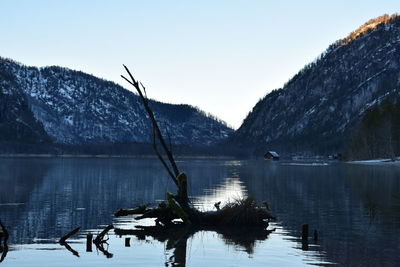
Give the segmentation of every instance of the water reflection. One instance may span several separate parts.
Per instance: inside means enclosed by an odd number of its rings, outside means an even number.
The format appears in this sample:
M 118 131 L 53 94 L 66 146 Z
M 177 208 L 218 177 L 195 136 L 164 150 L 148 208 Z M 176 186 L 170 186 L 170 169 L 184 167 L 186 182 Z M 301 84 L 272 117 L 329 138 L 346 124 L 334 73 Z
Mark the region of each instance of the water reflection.
M 382 265 L 395 266 L 400 258 L 396 252 L 400 245 L 400 230 L 399 226 L 400 218 L 395 206 L 394 197 L 400 190 L 400 182 L 398 178 L 400 174 L 400 168 L 376 166 L 362 166 L 343 164 L 331 164 L 327 166 L 317 166 L 310 168 L 306 168 L 299 166 L 288 166 L 284 168 L 272 169 L 266 165 L 262 166 L 256 162 L 252 162 L 243 169 L 242 175 L 244 182 L 250 193 L 259 198 L 269 196 L 271 207 L 291 236 L 300 236 L 300 224 L 309 223 L 311 230 L 317 229 L 320 234 L 320 246 L 327 254 L 327 259 L 345 266 L 353 265 L 374 266 Z
M 243 199 L 248 195 L 242 181 L 238 178 L 225 178 L 222 183 L 214 188 L 204 189 L 203 195 L 199 196 L 194 199 L 194 205 L 199 209 L 203 211 L 207 211 L 215 209 L 215 203 L 219 203 L 221 207 L 227 204 L 236 200 Z
M 335 262 L 341 265 L 396 265 L 400 259 L 397 252 L 400 247 L 400 168 L 338 164 L 304 166 L 251 161 L 197 160 L 180 162 L 180 168 L 185 171 L 190 179 L 189 189 L 198 206 L 205 210 L 214 209 L 215 202 L 222 201 L 221 205 L 237 197 L 252 195 L 261 203 L 266 200 L 279 221 L 273 226 L 278 230 L 268 236 L 252 237 L 249 233 L 232 235 L 228 232 L 200 231 L 178 241 L 171 237 L 172 241 L 129 234 L 121 236 L 131 238 L 130 247 L 125 247 L 124 240 L 110 232 L 109 249 L 105 243 L 103 249 L 115 256 L 109 259 L 116 264 L 160 265 L 178 263 L 185 259 L 189 265 L 198 266 L 206 264 L 226 266 L 247 264 L 262 265 L 269 263 L 290 266 Z M 16 265 L 26 263 L 26 254 L 31 248 L 37 251 L 29 263 L 38 266 L 52 265 L 56 262 L 43 262 L 42 258 L 53 257 L 58 265 L 102 265 L 105 254 L 85 253 L 86 233 L 98 234 L 105 225 L 113 222 L 118 229 L 133 230 L 136 225 L 133 218 L 113 219 L 112 213 L 119 208 L 128 208 L 144 203 L 154 203 L 165 198 L 165 191 L 173 191 L 174 187 L 156 160 L 118 159 L 0 159 L 0 217 L 10 228 L 10 251 L 4 264 Z M 77 226 L 81 226 L 83 230 L 69 246 L 80 255 L 81 262 L 72 261 L 73 256 L 56 242 L 61 236 Z M 310 241 L 308 251 L 302 251 L 301 234 L 301 224 L 310 224 L 310 233 L 318 229 L 319 237 L 317 244 Z M 166 250 L 166 259 L 159 258 Z
M 203 234 L 206 232 L 216 233 L 227 245 L 233 245 L 241 248 L 249 254 L 253 254 L 256 241 L 263 241 L 267 239 L 272 230 L 268 230 L 261 228 L 251 228 L 241 229 L 229 227 L 206 227 L 200 228 L 189 226 L 178 225 L 178 226 L 167 228 L 162 228 L 153 226 L 141 227 L 138 229 L 124 229 L 116 228 L 114 233 L 118 236 L 133 236 L 140 240 L 150 237 L 158 241 L 166 244 L 166 250 L 173 250 L 172 255 L 167 258 L 166 265 L 177 266 L 185 266 L 187 251 L 187 244 L 188 240 L 197 234 Z

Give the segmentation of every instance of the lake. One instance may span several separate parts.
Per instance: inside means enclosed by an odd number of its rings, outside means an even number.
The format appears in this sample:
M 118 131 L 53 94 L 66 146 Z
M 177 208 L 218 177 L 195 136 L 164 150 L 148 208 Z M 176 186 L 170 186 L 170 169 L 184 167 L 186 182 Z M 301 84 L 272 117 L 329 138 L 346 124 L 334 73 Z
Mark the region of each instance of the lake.
M 240 238 L 209 231 L 198 232 L 179 240 L 178 245 L 167 239 L 159 241 L 149 237 L 139 237 L 129 234 L 117 235 L 115 230 L 110 230 L 103 252 L 93 247 L 93 252 L 86 252 L 86 233 L 92 233 L 96 236 L 106 226 L 111 224 L 120 229 L 134 229 L 137 224 L 153 224 L 150 220 L 136 221 L 133 216 L 115 218 L 112 214 L 119 208 L 132 208 L 143 203 L 154 204 L 164 199 L 166 191 L 174 191 L 174 186 L 160 164 L 156 159 L 113 158 L 0 158 L 0 218 L 9 231 L 8 251 L 1 266 L 182 266 L 286 266 L 328 265 L 353 266 L 396 266 L 400 261 L 400 167 L 356 165 L 333 162 L 271 162 L 251 160 L 220 160 L 212 159 L 192 160 L 184 159 L 176 161 L 181 170 L 187 173 L 189 180 L 189 191 L 195 205 L 204 210 L 213 210 L 215 202 L 222 201 L 221 205 L 244 196 L 252 196 L 260 203 L 267 201 L 277 220 L 268 226 L 275 231 L 261 238 L 244 237 Z M 69 240 L 70 251 L 58 243 L 59 238 L 80 225 L 81 231 Z M 301 227 L 304 223 L 309 225 L 310 239 L 306 247 L 301 241 Z M 318 241 L 312 238 L 315 229 L 318 234 Z

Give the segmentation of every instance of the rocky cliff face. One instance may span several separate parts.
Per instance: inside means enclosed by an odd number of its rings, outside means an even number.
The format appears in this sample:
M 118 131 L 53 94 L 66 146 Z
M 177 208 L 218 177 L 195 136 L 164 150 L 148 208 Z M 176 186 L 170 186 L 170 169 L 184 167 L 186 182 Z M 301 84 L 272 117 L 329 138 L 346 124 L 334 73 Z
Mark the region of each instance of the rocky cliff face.
M 13 101 L 9 101 L 6 109 L 22 110 L 18 103 L 22 101 L 27 112 L 34 116 L 26 124 L 30 129 L 34 120 L 45 130 L 38 135 L 49 136 L 52 142 L 60 144 L 97 144 L 134 142 L 145 143 L 151 141 L 151 129 L 149 121 L 138 96 L 114 83 L 100 79 L 88 74 L 59 67 L 47 67 L 43 68 L 27 67 L 7 59 L 0 59 L 0 83 L 3 94 L 15 96 Z M 176 144 L 209 145 L 216 143 L 228 137 L 234 131 L 223 123 L 208 115 L 198 109 L 188 105 L 172 105 L 151 100 L 150 104 L 161 127 L 171 138 L 172 142 Z M 14 134 L 18 134 L 17 130 L 10 129 Z M 3 96 L 1 105 L 5 105 Z M 36 137 L 40 140 L 45 137 Z M 14 123 L 16 119 L 10 119 Z
M 364 112 L 369 108 L 390 95 L 398 95 L 400 90 L 400 19 L 398 15 L 390 16 L 385 15 L 376 19 L 371 20 L 345 38 L 334 43 L 314 62 L 306 66 L 283 87 L 268 94 L 258 102 L 231 139 L 235 143 L 258 146 L 262 149 L 273 149 L 290 152 L 328 153 L 340 151 L 349 134 Z

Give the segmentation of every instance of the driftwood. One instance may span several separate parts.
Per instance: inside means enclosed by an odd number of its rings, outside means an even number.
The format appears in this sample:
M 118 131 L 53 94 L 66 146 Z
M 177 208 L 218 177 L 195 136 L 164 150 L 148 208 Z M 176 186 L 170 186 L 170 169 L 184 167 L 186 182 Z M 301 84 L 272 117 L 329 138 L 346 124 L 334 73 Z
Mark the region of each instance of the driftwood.
M 104 244 L 108 245 L 107 242 L 108 239 L 105 239 L 105 237 L 108 233 L 110 230 L 114 228 L 113 225 L 109 225 L 99 233 L 93 241 L 93 235 L 90 233 L 87 234 L 86 241 L 86 251 L 91 253 L 92 249 L 92 242 L 95 244 L 96 248 L 100 251 L 108 258 L 114 257 L 113 256 L 113 254 L 108 252 L 106 248 L 105 249 Z M 60 237 L 59 243 L 63 246 L 75 256 L 79 257 L 79 253 L 70 246 L 66 241 L 72 236 L 79 232 L 80 228 L 80 227 L 77 228 L 71 231 L 61 238 Z
M 157 226 L 161 225 L 171 227 L 174 223 L 173 221 L 178 218 L 185 224 L 195 225 L 199 228 L 209 226 L 268 226 L 268 222 L 274 218 L 266 208 L 262 208 L 257 206 L 253 198 L 242 199 L 228 204 L 221 208 L 220 203 L 216 203 L 216 211 L 205 212 L 201 212 L 193 206 L 188 196 L 187 187 L 187 176 L 179 171 L 171 150 L 167 145 L 163 137 L 146 95 L 146 88 L 140 82 L 135 79 L 128 68 L 124 64 L 124 67 L 129 76 L 129 79 L 122 75 L 120 76 L 135 88 L 150 119 L 153 131 L 153 148 L 158 158 L 177 188 L 177 194 L 175 195 L 167 192 L 166 197 L 166 201 L 161 203 L 158 207 L 152 209 L 140 207 L 133 210 L 120 210 L 116 212 L 116 216 L 120 216 L 139 213 L 143 215 L 136 217 L 137 221 L 144 218 L 154 218 Z M 159 143 L 167 159 L 166 161 L 158 149 L 157 143 Z M 181 223 L 178 227 L 182 227 Z
M 93 242 L 96 246 L 102 243 L 104 243 L 109 239 L 105 240 L 104 238 L 107 233 L 112 229 L 114 228 L 113 225 L 109 225 L 104 229 L 102 230 L 93 241 Z
M 104 246 L 105 244 L 109 245 L 107 243 L 108 239 L 104 239 L 105 235 L 112 229 L 114 229 L 114 227 L 113 225 L 109 225 L 104 229 L 102 230 L 93 241 L 93 242 L 98 250 L 102 252 L 107 258 L 112 258 L 113 256 L 113 254 L 109 252 L 108 251 Z
M 59 243 L 59 244 L 63 246 L 74 255 L 74 256 L 79 257 L 79 253 L 70 246 L 66 241 L 68 239 L 72 236 L 79 232 L 80 228 L 81 227 L 78 227 L 68 233 L 64 236 L 60 238 Z
M 75 256 L 78 257 L 80 257 L 78 252 L 71 247 L 67 242 L 62 242 L 64 243 L 59 243 L 63 246 Z
M 104 245 L 106 243 L 101 243 L 97 245 L 96 244 L 96 248 L 100 251 L 108 258 L 112 258 L 113 256 L 113 254 L 108 251 L 109 250 L 105 248 Z
M 60 238 L 59 243 L 65 243 L 67 239 L 74 235 L 78 232 L 79 232 L 80 228 L 81 227 L 78 227 L 68 233 L 64 236 Z

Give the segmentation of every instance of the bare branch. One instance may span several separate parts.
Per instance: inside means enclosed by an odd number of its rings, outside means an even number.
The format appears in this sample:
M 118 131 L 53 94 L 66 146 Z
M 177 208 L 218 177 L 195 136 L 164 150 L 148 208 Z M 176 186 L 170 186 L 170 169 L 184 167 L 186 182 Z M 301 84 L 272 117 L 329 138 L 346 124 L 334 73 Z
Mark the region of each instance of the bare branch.
M 169 149 L 171 152 L 172 153 L 173 153 L 172 146 L 172 141 L 168 126 L 164 123 L 164 125 L 166 132 L 168 140 Z
M 80 227 L 78 227 L 68 233 L 66 235 L 61 238 L 60 237 L 59 243 L 66 243 L 66 240 L 77 233 L 78 231 L 79 233 Z
M 178 186 L 178 184 L 176 178 L 172 172 L 171 171 L 167 164 L 160 153 L 159 152 L 157 148 L 156 139 L 155 130 L 153 127 L 153 149 L 155 152 L 158 158 L 170 176 L 176 185 Z
M 154 114 L 148 104 L 147 98 L 143 94 L 141 88 L 140 90 L 139 82 L 135 80 L 133 76 L 127 67 L 123 65 L 128 74 L 131 79 L 131 81 L 122 75 L 121 77 L 134 86 L 140 97 L 142 101 L 146 111 L 148 114 L 152 124 L 153 130 L 154 128 L 155 135 L 158 139 L 172 167 L 173 171 L 170 170 L 159 152 L 156 152 L 163 165 L 167 170 L 171 177 L 178 186 L 178 182 L 176 178 L 180 173 L 172 154 L 167 145 L 162 135 L 159 127 L 155 119 Z M 171 176 L 172 172 L 175 176 Z M 145 87 L 142 85 L 143 89 Z M 155 147 L 153 143 L 153 148 Z
M 135 86 L 134 83 L 133 83 L 125 77 L 123 75 L 119 75 L 129 83 L 134 86 Z
M 144 85 L 140 82 L 140 84 L 142 87 L 144 91 L 146 99 L 148 99 L 146 89 Z
M 100 244 L 101 243 L 107 242 L 106 241 L 105 239 L 104 241 L 104 236 L 112 229 L 115 227 L 111 224 L 112 225 L 109 225 L 104 229 L 97 236 L 93 241 L 93 242 L 96 246 Z

